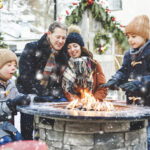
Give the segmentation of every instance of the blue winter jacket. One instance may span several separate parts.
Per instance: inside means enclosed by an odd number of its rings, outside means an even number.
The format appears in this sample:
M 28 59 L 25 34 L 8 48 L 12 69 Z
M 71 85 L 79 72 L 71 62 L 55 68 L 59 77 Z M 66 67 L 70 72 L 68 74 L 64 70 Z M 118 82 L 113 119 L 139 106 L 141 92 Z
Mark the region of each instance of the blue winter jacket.
M 143 47 L 143 49 L 141 53 L 134 58 L 131 56 L 130 51 L 130 50 L 126 52 L 124 56 L 122 65 L 121 67 L 112 78 L 119 82 L 117 83 L 120 85 L 129 81 L 134 81 L 137 85 L 138 86 L 142 88 L 145 88 L 146 90 L 147 91 L 143 92 L 140 90 L 135 93 L 135 95 L 133 94 L 132 96 L 140 96 L 144 101 L 144 105 L 150 106 L 150 40 L 148 40 Z M 128 96 L 128 93 L 127 94 Z

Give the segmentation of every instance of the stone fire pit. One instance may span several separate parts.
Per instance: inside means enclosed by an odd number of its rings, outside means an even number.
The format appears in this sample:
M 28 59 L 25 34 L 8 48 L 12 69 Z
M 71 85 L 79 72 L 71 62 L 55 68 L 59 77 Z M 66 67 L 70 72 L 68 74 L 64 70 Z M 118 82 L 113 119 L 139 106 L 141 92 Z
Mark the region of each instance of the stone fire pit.
M 34 120 L 34 134 L 36 139 L 39 135 L 39 139 L 46 142 L 49 146 L 49 150 L 147 150 L 147 132 L 148 118 L 150 118 L 150 107 L 141 107 L 132 105 L 128 105 L 117 103 L 113 103 L 117 111 L 91 111 L 69 110 L 65 109 L 68 103 L 69 102 L 63 103 L 40 103 L 25 107 L 18 107 L 18 111 L 25 113 L 35 115 Z

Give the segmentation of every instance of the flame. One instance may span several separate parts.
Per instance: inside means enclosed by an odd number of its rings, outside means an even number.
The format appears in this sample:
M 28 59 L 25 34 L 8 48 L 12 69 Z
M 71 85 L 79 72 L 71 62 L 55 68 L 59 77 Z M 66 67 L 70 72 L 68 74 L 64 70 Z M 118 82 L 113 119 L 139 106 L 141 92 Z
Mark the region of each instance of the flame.
M 80 89 L 81 97 L 80 99 L 76 99 L 72 101 L 68 104 L 66 108 L 69 109 L 76 109 L 89 111 L 93 110 L 96 111 L 110 111 L 115 110 L 115 109 L 112 103 L 111 102 L 103 101 L 102 102 L 98 100 L 96 100 L 91 91 L 88 90 L 88 88 L 84 89 Z

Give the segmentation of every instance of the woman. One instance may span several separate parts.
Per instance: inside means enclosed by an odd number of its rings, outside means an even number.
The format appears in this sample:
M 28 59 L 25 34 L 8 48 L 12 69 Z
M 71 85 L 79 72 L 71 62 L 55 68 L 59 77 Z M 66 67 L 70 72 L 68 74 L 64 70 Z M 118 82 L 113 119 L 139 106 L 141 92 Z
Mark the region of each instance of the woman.
M 97 100 L 101 101 L 106 97 L 107 93 L 107 89 L 105 87 L 104 89 L 99 86 L 103 84 L 106 82 L 102 69 L 100 65 L 97 61 L 93 59 L 93 57 L 92 53 L 85 48 L 83 40 L 80 34 L 80 28 L 74 25 L 69 26 L 68 35 L 65 44 L 66 53 L 68 58 L 68 66 L 65 71 L 63 75 L 62 82 L 62 87 L 64 91 L 64 93 L 68 101 L 70 101 L 81 98 L 81 89 L 88 89 L 93 95 Z

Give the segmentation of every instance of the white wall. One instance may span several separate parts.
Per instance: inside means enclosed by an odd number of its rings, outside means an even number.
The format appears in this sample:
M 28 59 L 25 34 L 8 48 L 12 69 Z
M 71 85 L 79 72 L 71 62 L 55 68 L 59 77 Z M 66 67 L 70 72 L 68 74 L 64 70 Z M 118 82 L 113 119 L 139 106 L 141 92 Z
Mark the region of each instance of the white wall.
M 113 11 L 112 10 L 111 15 L 114 15 L 115 16 L 117 21 L 119 21 L 122 25 L 126 25 L 136 16 L 144 14 L 148 15 L 150 19 L 150 0 L 122 0 L 122 4 L 123 8 L 121 11 Z

